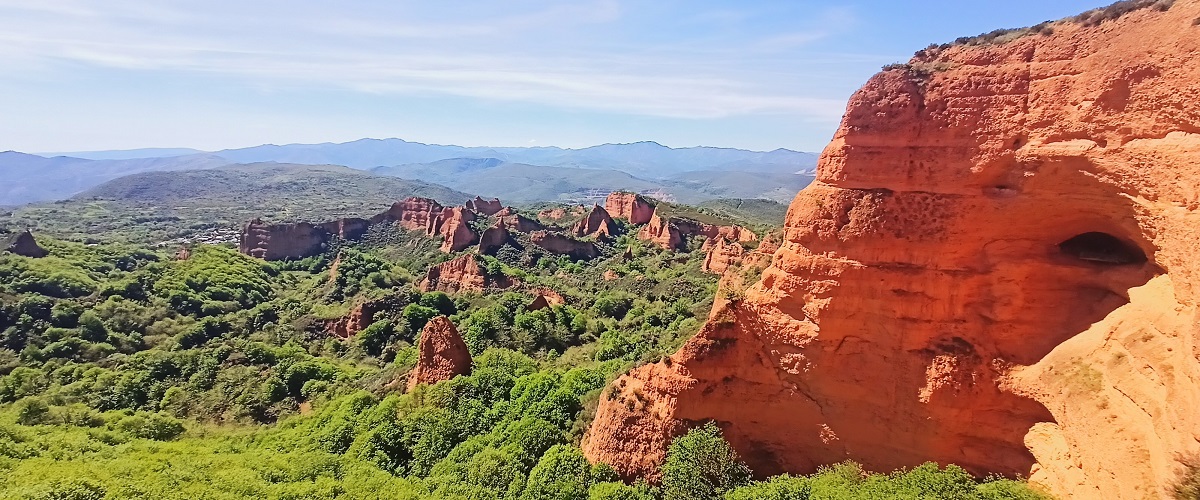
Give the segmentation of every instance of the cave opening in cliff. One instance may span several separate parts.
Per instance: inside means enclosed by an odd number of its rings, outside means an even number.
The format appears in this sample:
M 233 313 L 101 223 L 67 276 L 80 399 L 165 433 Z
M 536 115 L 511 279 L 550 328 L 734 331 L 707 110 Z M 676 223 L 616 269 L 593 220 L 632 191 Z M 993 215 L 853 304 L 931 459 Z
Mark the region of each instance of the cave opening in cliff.
M 1058 244 L 1060 251 L 1074 258 L 1096 264 L 1111 265 L 1139 264 L 1148 261 L 1145 253 L 1138 247 L 1122 239 L 1104 232 L 1086 232 L 1070 238 Z

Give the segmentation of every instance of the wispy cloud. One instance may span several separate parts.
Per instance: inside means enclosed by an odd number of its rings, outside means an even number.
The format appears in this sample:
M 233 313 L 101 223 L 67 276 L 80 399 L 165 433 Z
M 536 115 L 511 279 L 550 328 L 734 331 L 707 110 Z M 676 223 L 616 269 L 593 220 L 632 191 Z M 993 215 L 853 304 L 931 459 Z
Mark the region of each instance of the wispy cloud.
M 630 14 L 615 0 L 576 2 L 527 1 L 501 7 L 482 1 L 459 5 L 449 13 L 422 2 L 360 2 L 271 1 L 238 3 L 230 0 L 164 4 L 146 0 L 112 0 L 103 4 L 72 0 L 44 0 L 35 3 L 0 0 L 0 62 L 9 70 L 43 72 L 50 78 L 61 63 L 152 72 L 191 72 L 226 77 L 254 86 L 297 85 L 378 93 L 439 94 L 668 117 L 709 118 L 758 113 L 791 113 L 823 119 L 836 119 L 844 104 L 838 99 L 814 97 L 775 76 L 780 64 L 800 64 L 802 58 L 755 59 L 723 45 L 703 42 L 670 46 L 628 34 L 612 25 Z M 768 52 L 798 47 L 826 37 L 829 29 L 776 32 L 758 35 L 746 45 Z M 736 12 L 713 13 L 712 18 L 736 22 Z M 832 19 L 826 28 L 844 20 Z

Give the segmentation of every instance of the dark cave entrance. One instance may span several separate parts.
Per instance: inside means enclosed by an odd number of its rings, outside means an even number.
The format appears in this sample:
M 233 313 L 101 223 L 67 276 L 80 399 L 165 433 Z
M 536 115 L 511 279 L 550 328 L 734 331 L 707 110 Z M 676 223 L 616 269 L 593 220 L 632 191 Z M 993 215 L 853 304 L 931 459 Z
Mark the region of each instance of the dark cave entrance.
M 1135 245 L 1115 236 L 1101 232 L 1087 232 L 1072 237 L 1058 244 L 1060 251 L 1065 254 L 1076 259 L 1099 265 L 1116 265 L 1139 264 L 1147 262 L 1147 257 L 1143 251 Z

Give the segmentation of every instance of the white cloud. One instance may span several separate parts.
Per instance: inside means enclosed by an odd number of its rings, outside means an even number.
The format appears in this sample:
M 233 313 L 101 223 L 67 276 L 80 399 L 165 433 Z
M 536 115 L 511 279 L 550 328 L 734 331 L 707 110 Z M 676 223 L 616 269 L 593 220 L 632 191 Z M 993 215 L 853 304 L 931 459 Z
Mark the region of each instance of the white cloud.
M 842 100 L 807 96 L 794 77 L 780 78 L 780 66 L 803 64 L 800 57 L 753 58 L 730 46 L 706 44 L 653 45 L 621 37 L 623 31 L 611 26 L 627 14 L 615 0 L 580 2 L 525 1 L 513 12 L 501 11 L 493 2 L 469 2 L 441 12 L 420 2 L 304 2 L 265 1 L 153 2 L 149 0 L 111 0 L 102 4 L 74 0 L 0 1 L 0 62 L 10 71 L 27 71 L 54 79 L 57 62 L 140 71 L 198 73 L 221 76 L 254 87 L 298 85 L 379 93 L 431 93 L 668 117 L 709 118 L 758 113 L 792 113 L 830 121 L 841 115 Z M 768 51 L 797 47 L 825 37 L 826 31 L 796 31 L 766 35 L 750 45 Z M 736 18 L 727 11 L 717 18 Z

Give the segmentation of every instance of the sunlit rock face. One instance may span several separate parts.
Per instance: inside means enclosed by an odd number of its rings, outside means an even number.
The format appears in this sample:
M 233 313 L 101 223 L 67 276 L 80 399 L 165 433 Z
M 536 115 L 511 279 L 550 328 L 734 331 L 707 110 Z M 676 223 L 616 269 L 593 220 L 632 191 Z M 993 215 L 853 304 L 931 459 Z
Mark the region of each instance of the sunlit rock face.
M 852 459 L 880 472 L 931 461 L 958 464 L 977 474 L 1022 475 L 1064 498 L 1160 498 L 1181 471 L 1181 460 L 1200 452 L 1200 335 L 1196 306 L 1200 293 L 1200 80 L 1200 2 L 1179 0 L 1169 10 L 1141 9 L 1091 27 L 1071 22 L 1055 23 L 1052 34 L 1033 34 L 1003 43 L 924 50 L 908 65 L 879 72 L 850 99 L 841 126 L 820 159 L 818 179 L 795 198 L 788 213 L 783 241 L 763 279 L 720 309 L 698 335 L 665 361 L 637 368 L 609 386 L 583 445 L 588 458 L 611 464 L 626 477 L 655 477 L 670 439 L 698 423 L 714 419 L 757 473 L 811 472 L 821 465 Z

